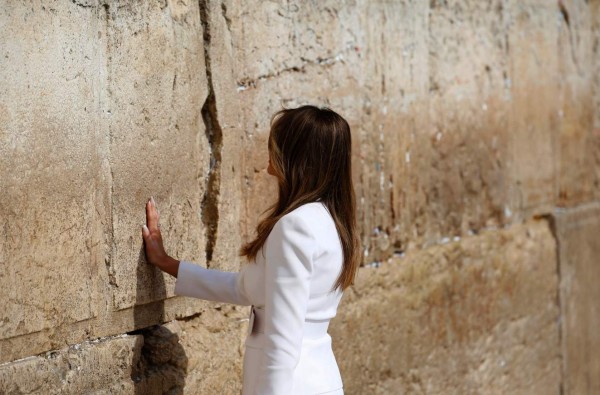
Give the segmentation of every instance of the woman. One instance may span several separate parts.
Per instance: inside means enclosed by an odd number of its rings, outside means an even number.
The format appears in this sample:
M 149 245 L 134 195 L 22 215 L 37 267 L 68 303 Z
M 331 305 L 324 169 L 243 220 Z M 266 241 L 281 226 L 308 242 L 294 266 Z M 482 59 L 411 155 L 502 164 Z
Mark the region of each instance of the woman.
M 355 197 L 351 175 L 351 134 L 349 124 L 331 109 L 307 105 L 292 109 L 283 109 L 273 114 L 268 142 L 269 156 L 268 173 L 278 179 L 278 201 L 268 208 L 269 214 L 257 225 L 257 238 L 241 247 L 240 256 L 246 256 L 248 260 L 237 273 L 204 268 L 189 261 L 179 261 L 168 256 L 164 250 L 158 223 L 159 215 L 153 197 L 146 204 L 147 223 L 142 230 L 147 260 L 164 271 L 176 277 L 175 294 L 251 307 L 243 366 L 243 395 L 284 395 L 343 394 L 343 383 L 331 346 L 331 338 L 327 331 L 330 319 L 334 317 L 344 289 L 353 284 L 359 261 L 359 245 L 355 220 Z

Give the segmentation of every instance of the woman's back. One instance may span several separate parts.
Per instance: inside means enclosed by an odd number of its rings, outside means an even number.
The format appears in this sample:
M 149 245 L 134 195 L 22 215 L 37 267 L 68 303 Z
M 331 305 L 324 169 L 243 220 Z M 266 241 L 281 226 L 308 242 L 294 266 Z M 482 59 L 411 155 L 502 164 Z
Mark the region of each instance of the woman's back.
M 250 314 L 250 324 L 245 346 L 243 395 L 274 393 L 285 387 L 290 395 L 301 395 L 328 393 L 343 394 L 343 382 L 332 349 L 332 340 L 327 331 L 330 321 L 335 315 L 343 293 L 338 289 L 330 291 L 342 268 L 343 252 L 334 221 L 326 207 L 319 201 L 300 206 L 283 217 L 281 227 L 273 232 L 274 240 L 269 240 L 265 243 L 266 255 L 261 251 L 257 257 L 256 264 L 244 265 L 239 280 L 239 288 L 254 304 Z M 294 292 L 295 280 L 285 278 L 285 272 L 281 272 L 280 281 L 290 280 L 288 285 L 293 288 L 281 296 L 277 292 L 269 291 L 269 284 L 265 284 L 265 279 L 270 280 L 268 265 L 280 265 L 284 259 L 303 254 L 295 249 L 304 249 L 311 252 L 310 272 L 306 277 L 306 290 L 300 286 L 298 292 Z M 266 387 L 266 383 L 277 383 L 268 368 L 269 362 L 284 366 L 288 360 L 291 371 L 290 383 Z M 287 351 L 292 357 L 279 357 L 280 351 Z M 288 240 L 283 242 L 284 248 L 280 250 L 281 238 Z M 278 251 L 283 252 L 283 256 L 277 255 Z M 301 276 L 307 272 L 300 270 Z M 269 361 L 265 364 L 265 354 Z M 276 276 L 270 276 L 276 281 Z
M 333 219 L 325 205 L 320 202 L 312 202 L 302 205 L 283 217 L 299 217 L 306 225 L 316 241 L 316 247 L 314 252 L 313 271 L 310 281 L 310 288 L 308 306 L 306 314 L 306 320 L 321 320 L 334 318 L 335 314 L 343 293 L 337 289 L 334 293 L 329 292 L 341 270 L 343 259 L 343 251 Z M 242 264 L 239 288 L 252 303 L 255 307 L 262 308 L 265 304 L 265 288 L 264 284 L 265 272 L 265 260 L 264 252 L 267 242 L 256 258 L 256 264 Z

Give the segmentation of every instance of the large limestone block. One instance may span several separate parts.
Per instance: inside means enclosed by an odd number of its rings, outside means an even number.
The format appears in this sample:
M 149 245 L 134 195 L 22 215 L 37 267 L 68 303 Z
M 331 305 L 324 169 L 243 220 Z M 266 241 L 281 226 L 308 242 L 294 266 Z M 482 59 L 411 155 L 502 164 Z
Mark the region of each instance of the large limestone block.
M 0 244 L 0 295 L 5 306 L 0 317 L 0 363 L 90 339 L 114 335 L 196 313 L 211 304 L 189 298 L 171 298 L 174 279 L 145 263 L 141 233 L 146 197 L 154 195 L 161 211 L 161 225 L 168 252 L 175 257 L 205 264 L 207 233 L 214 235 L 214 206 L 204 203 L 222 190 L 227 191 L 220 228 L 226 230 L 217 244 L 218 258 L 235 270 L 237 242 L 226 240 L 237 228 L 236 181 L 228 177 L 214 188 L 211 166 L 212 137 L 205 126 L 202 111 L 208 92 L 201 14 L 197 3 L 164 2 L 152 3 L 110 2 L 95 4 L 68 2 L 28 6 L 15 3 L 2 9 L 2 38 L 7 52 L 2 56 L 2 87 L 7 89 L 0 100 L 2 135 L 8 138 L 0 140 L 0 185 L 4 194 L 0 202 L 0 214 L 5 221 Z M 224 147 L 230 159 L 240 153 L 232 136 Z M 19 22 L 29 19 L 31 28 L 23 29 Z
M 161 326 L 154 326 L 126 335 L 122 335 L 90 341 L 16 361 L 0 365 L 0 394 L 135 394 L 152 395 L 189 393 L 194 394 L 240 394 L 242 379 L 243 342 L 248 324 L 247 315 L 229 305 L 177 321 L 173 321 Z
M 509 73 L 506 37 L 498 33 L 507 29 L 503 1 L 484 2 L 476 1 L 429 2 L 429 18 L 427 24 L 428 71 L 427 92 L 422 92 L 423 96 L 428 97 L 429 119 L 425 127 L 418 130 L 405 165 L 410 167 L 408 185 L 421 185 L 418 191 L 406 190 L 407 199 L 411 204 L 406 216 L 417 219 L 421 215 L 419 230 L 406 229 L 400 232 L 412 243 L 420 242 L 423 248 L 445 237 L 468 234 L 487 226 L 497 226 L 512 221 L 511 210 L 508 206 L 510 177 L 507 171 L 508 164 L 507 141 L 509 137 L 508 122 L 511 105 L 506 84 Z M 416 240 L 413 236 L 414 232 L 420 235 Z
M 301 71 L 305 65 L 328 63 L 344 55 L 346 51 L 353 51 L 361 33 L 359 22 L 360 14 L 356 8 L 364 6 L 356 2 L 342 3 L 331 0 L 304 3 L 279 1 L 273 2 L 256 1 L 240 3 L 228 2 L 230 29 L 232 44 L 235 55 L 235 75 L 237 83 L 245 87 L 253 86 L 266 79 L 274 78 L 284 73 Z
M 243 359 L 245 349 L 244 344 L 248 327 L 248 312 L 235 309 L 227 305 L 223 305 L 222 308 L 206 311 L 199 315 L 165 325 L 170 330 L 179 336 L 181 345 L 184 349 L 187 357 L 187 367 L 186 372 L 184 394 L 240 394 L 242 389 Z
M 134 362 L 139 360 L 143 343 L 143 336 L 122 336 L 85 343 L 47 353 L 45 355 L 29 357 L 22 360 L 0 365 L 0 392 L 7 395 L 42 394 L 79 394 L 100 392 L 108 393 L 107 389 L 112 387 L 119 390 L 110 393 L 135 394 L 133 382 Z
M 8 2 L 0 8 L 0 39 L 2 51 L 0 58 L 0 217 L 3 223 L 0 232 L 0 339 L 13 338 L 68 323 L 77 322 L 96 316 L 101 301 L 98 274 L 104 268 L 102 214 L 106 208 L 102 200 L 103 190 L 107 188 L 102 160 L 104 139 L 97 128 L 100 118 L 97 92 L 99 83 L 97 55 L 99 44 L 96 39 L 98 26 L 95 16 L 81 10 L 70 2 L 25 4 L 21 2 Z
M 510 0 L 504 5 L 506 14 L 507 54 L 509 58 L 509 71 L 507 82 L 510 86 L 511 108 L 508 130 L 510 135 L 509 148 L 509 171 L 511 178 L 511 199 L 510 206 L 517 218 L 526 218 L 532 213 L 549 212 L 555 201 L 555 165 L 557 154 L 556 140 L 558 131 L 559 107 L 559 92 L 557 7 L 556 3 L 539 0 L 524 2 L 516 0 Z
M 556 297 L 558 282 L 556 267 L 556 244 L 546 220 L 531 220 L 504 229 L 487 231 L 449 243 L 436 245 L 422 251 L 410 252 L 400 259 L 393 259 L 377 268 L 361 268 L 355 285 L 344 297 L 338 311 L 330 326 L 334 350 L 348 394 L 378 393 L 431 394 L 450 392 L 460 394 L 558 394 L 560 379 L 559 332 L 557 324 L 559 313 Z
M 413 240 L 424 236 L 421 231 L 425 222 L 418 207 L 425 203 L 423 184 L 428 182 L 429 167 L 427 161 L 420 160 L 422 133 L 429 126 L 428 95 L 429 65 L 428 44 L 429 37 L 428 20 L 429 6 L 427 2 L 368 2 L 361 4 L 360 31 L 357 47 L 360 62 L 357 68 L 355 61 L 346 63 L 349 79 L 358 81 L 358 91 L 350 95 L 355 106 L 347 111 L 353 120 L 353 172 L 359 207 L 360 223 L 366 260 L 382 260 L 390 255 L 393 248 L 402 248 L 408 237 Z
M 212 192 L 205 183 L 210 171 L 209 154 L 210 148 L 202 118 L 201 109 L 208 92 L 205 70 L 201 20 L 197 3 L 143 2 L 116 1 L 105 8 L 106 16 L 106 95 L 102 102 L 109 115 L 105 116 L 104 134 L 109 136 L 109 164 L 111 175 L 111 189 L 110 198 L 113 239 L 110 259 L 107 266 L 110 276 L 114 309 L 122 309 L 172 296 L 173 278 L 146 264 L 141 241 L 141 226 L 145 221 L 145 202 L 150 195 L 154 196 L 161 213 L 161 224 L 167 250 L 173 256 L 183 259 L 200 259 L 205 237 L 201 205 L 204 193 Z
M 598 304 L 600 297 L 600 288 L 597 283 L 600 276 L 600 204 L 592 203 L 570 209 L 558 209 L 554 212 L 559 250 L 560 293 L 562 346 L 561 350 L 563 358 L 564 395 L 600 393 L 600 319 L 600 311 Z
M 558 144 L 560 151 L 557 156 L 558 166 L 558 204 L 562 206 L 572 206 L 592 200 L 600 187 L 600 129 L 594 130 L 594 113 L 600 113 L 600 106 L 594 102 L 593 94 L 598 85 L 594 83 L 594 76 L 598 69 L 593 51 L 599 52 L 598 44 L 600 30 L 593 30 L 593 18 L 599 14 L 597 2 L 590 3 L 580 0 L 569 0 L 559 3 L 560 12 L 558 45 L 560 73 L 559 81 L 560 85 L 559 132 Z

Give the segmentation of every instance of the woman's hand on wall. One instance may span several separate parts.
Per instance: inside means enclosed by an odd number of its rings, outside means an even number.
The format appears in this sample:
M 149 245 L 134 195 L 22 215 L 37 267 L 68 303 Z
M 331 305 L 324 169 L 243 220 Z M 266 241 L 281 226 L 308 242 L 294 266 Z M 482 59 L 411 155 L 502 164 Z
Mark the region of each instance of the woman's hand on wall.
M 159 226 L 160 214 L 152 197 L 146 202 L 146 224 L 142 226 L 142 234 L 145 246 L 146 258 L 148 262 L 171 275 L 177 277 L 179 261 L 172 258 L 167 254 L 164 248 L 161 232 Z

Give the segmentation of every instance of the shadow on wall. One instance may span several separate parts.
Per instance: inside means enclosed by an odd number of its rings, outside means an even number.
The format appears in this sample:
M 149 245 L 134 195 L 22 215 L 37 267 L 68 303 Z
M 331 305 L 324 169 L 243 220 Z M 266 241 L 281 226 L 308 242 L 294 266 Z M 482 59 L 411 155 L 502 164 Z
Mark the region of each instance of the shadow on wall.
M 136 275 L 136 304 L 133 310 L 135 328 L 141 328 L 128 333 L 132 335 L 140 335 L 136 341 L 132 365 L 131 378 L 135 387 L 135 394 L 153 395 L 158 394 L 183 394 L 188 361 L 185 351 L 179 342 L 179 336 L 163 326 L 155 323 L 164 321 L 164 300 L 166 296 L 166 289 L 163 274 L 159 269 L 147 263 L 143 243 L 139 254 Z M 155 302 L 140 304 L 143 300 L 142 296 L 148 289 L 152 290 Z

